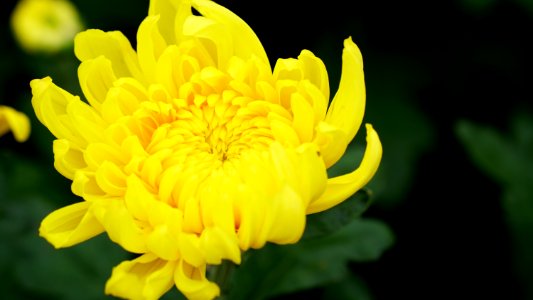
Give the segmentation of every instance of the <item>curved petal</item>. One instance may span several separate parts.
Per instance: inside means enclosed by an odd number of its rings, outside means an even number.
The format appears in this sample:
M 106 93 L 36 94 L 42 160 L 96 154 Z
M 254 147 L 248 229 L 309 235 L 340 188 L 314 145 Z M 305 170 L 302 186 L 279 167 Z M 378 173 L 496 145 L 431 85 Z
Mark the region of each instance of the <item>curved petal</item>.
M 211 227 L 203 230 L 200 238 L 200 242 L 203 249 L 205 249 L 205 258 L 207 263 L 212 264 L 220 264 L 223 259 L 228 259 L 239 265 L 241 261 L 241 253 L 238 244 L 238 240 L 235 233 L 230 234 L 217 227 Z
M 345 131 L 349 141 L 353 139 L 357 132 L 361 124 L 365 109 L 365 88 L 362 56 L 360 51 L 350 38 L 344 41 L 344 47 L 342 58 L 342 72 L 338 90 L 332 101 L 325 118 L 326 122 Z
M 77 58 L 82 62 L 91 59 L 93 59 L 102 55 L 111 61 L 114 72 L 117 77 L 133 77 L 141 81 L 145 79 L 140 69 L 137 56 L 128 39 L 119 31 L 105 32 L 101 30 L 94 29 L 90 29 L 76 35 L 74 42 L 74 51 Z
M 87 60 L 81 63 L 78 69 L 78 76 L 81 88 L 90 105 L 94 107 L 99 112 L 101 104 L 105 99 L 108 92 L 116 79 L 112 66 L 111 61 L 103 56 L 100 56 L 94 59 Z
M 139 223 L 132 216 L 126 207 L 123 200 L 119 199 L 103 199 L 93 207 L 94 214 L 105 229 L 110 239 L 121 246 L 128 251 L 135 253 L 146 253 L 147 251 L 146 241 L 147 233 Z
M 254 31 L 250 28 L 246 22 L 229 10 L 210 0 L 193 0 L 193 7 L 197 9 L 203 16 L 216 21 L 227 26 L 228 29 L 234 39 L 234 47 L 235 55 L 246 60 L 253 56 L 257 57 L 270 67 L 269 61 L 265 51 L 259 39 L 256 35 Z
M 329 99 L 330 90 L 329 83 L 328 74 L 325 66 L 322 60 L 314 55 L 311 51 L 307 50 L 303 50 L 299 56 L 298 55 L 298 59 L 302 64 L 304 78 L 307 79 L 317 87 L 318 87 L 326 99 Z
M 55 85 L 50 77 L 32 80 L 30 84 L 32 89 L 32 104 L 38 120 L 46 126 L 56 138 L 64 138 L 70 141 L 78 147 L 82 147 L 86 145 L 86 140 L 82 137 L 74 133 L 73 128 L 74 126 L 70 118 L 67 114 L 67 105 L 72 102 L 81 100 Z
M 159 30 L 167 43 L 170 44 L 178 44 L 182 39 L 183 32 L 182 32 L 184 20 L 188 17 L 192 15 L 190 0 L 150 0 L 148 16 L 160 16 Z
M 49 242 L 56 248 L 68 247 L 80 243 L 93 237 L 103 232 L 105 230 L 102 226 L 89 210 L 92 203 L 88 202 L 80 202 L 62 208 L 55 211 L 50 214 L 43 220 L 39 229 L 39 234 Z
M 307 209 L 307 214 L 319 212 L 330 208 L 345 200 L 369 182 L 377 170 L 381 160 L 382 154 L 382 147 L 378 136 L 370 124 L 366 124 L 367 134 L 367 147 L 365 151 L 363 159 L 359 167 L 354 171 L 348 174 L 329 179 L 328 180 L 326 190 L 322 196 L 314 202 L 311 203 Z
M 140 66 L 145 75 L 148 82 L 152 83 L 156 77 L 156 71 L 157 61 L 167 46 L 167 43 L 159 31 L 158 27 L 159 15 L 155 16 L 149 16 L 145 18 L 139 27 L 137 34 L 137 49 Z
M 87 165 L 83 156 L 83 152 L 77 149 L 73 148 L 68 140 L 64 139 L 57 139 L 53 141 L 54 166 L 58 172 L 64 176 L 69 179 L 74 179 L 74 175 L 77 170 L 87 167 Z
M 177 287 L 189 300 L 202 299 L 213 299 L 220 294 L 220 289 L 216 284 L 207 280 L 205 274 L 206 265 L 196 268 L 181 260 L 178 266 L 177 266 L 174 278 Z
M 318 145 L 322 157 L 327 168 L 328 168 L 337 162 L 341 158 L 344 153 L 349 142 L 344 131 L 336 127 L 324 122 L 320 122 L 315 128 L 316 132 L 315 136 L 314 143 Z
M 296 243 L 301 237 L 304 231 L 306 222 L 305 213 L 306 209 L 304 204 L 304 200 L 293 188 L 288 185 L 284 185 L 272 199 L 266 214 L 262 230 L 267 232 L 267 241 L 279 244 L 287 244 Z
M 152 254 L 145 254 L 131 261 L 125 261 L 113 268 L 112 274 L 105 286 L 105 293 L 111 295 L 126 299 L 158 299 L 169 290 L 173 287 L 173 275 L 177 265 L 177 261 L 168 261 L 160 259 Z
M 0 105 L 0 137 L 6 133 L 11 130 L 15 138 L 19 142 L 23 142 L 27 140 L 29 136 L 31 128 L 29 118 L 24 114 L 10 107 Z
M 183 34 L 186 36 L 191 36 L 197 38 L 212 59 L 217 65 L 218 69 L 226 69 L 234 50 L 233 45 L 233 38 L 227 30 L 226 26 L 204 17 L 196 16 L 190 16 L 185 21 L 183 28 Z

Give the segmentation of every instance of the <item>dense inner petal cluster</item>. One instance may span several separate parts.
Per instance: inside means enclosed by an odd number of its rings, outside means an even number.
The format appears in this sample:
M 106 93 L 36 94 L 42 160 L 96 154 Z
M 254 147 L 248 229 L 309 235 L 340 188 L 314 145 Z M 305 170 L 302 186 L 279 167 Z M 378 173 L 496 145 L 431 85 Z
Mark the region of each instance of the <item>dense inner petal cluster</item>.
M 329 107 L 329 83 L 324 63 L 306 49 L 296 58 L 279 59 L 273 70 L 260 43 L 251 29 L 234 14 L 210 1 L 152 0 L 150 14 L 139 27 L 136 52 L 121 33 L 90 30 L 77 34 L 74 51 L 81 62 L 78 74 L 86 102 L 57 87 L 49 77 L 32 81 L 33 104 L 37 117 L 57 138 L 54 142 L 54 165 L 59 172 L 72 181 L 72 192 L 85 200 L 52 212 L 42 223 L 39 233 L 57 247 L 71 246 L 103 232 L 125 249 L 140 256 L 117 266 L 106 286 L 107 293 L 127 298 L 158 298 L 174 284 L 189 298 L 211 299 L 219 293 L 218 287 L 205 278 L 206 265 L 218 265 L 225 259 L 240 264 L 242 251 L 262 247 L 268 242 L 284 244 L 297 242 L 303 233 L 307 214 L 322 211 L 341 202 L 367 183 L 376 171 L 381 157 L 381 145 L 375 131 L 367 124 L 368 146 L 359 168 L 352 173 L 328 179 L 326 169 L 340 158 L 361 124 L 364 111 L 364 85 L 361 54 L 351 39 L 346 39 L 343 54 L 343 72 L 338 91 Z M 192 15 L 191 4 L 195 7 L 203 16 Z

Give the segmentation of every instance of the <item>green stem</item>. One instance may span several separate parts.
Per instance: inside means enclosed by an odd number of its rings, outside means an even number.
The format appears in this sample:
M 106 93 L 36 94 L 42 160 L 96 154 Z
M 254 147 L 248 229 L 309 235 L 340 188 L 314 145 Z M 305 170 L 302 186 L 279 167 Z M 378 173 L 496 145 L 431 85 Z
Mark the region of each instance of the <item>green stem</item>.
M 220 295 L 218 299 L 221 300 L 225 299 L 228 295 L 231 282 L 231 277 L 233 272 L 235 268 L 235 264 L 228 260 L 223 260 L 221 264 L 217 266 L 214 265 L 213 276 L 212 280 L 218 285 L 221 291 Z

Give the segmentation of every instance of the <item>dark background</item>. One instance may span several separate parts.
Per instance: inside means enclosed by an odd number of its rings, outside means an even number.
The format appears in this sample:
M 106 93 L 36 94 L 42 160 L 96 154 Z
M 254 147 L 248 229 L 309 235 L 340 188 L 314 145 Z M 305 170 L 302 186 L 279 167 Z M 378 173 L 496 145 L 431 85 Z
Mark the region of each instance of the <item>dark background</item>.
M 375 190 L 375 201 L 364 216 L 382 220 L 391 227 L 396 237 L 395 244 L 376 262 L 352 263 L 351 268 L 367 285 L 371 295 L 377 300 L 397 298 L 418 299 L 525 299 L 525 285 L 514 270 L 511 237 L 501 205 L 502 186 L 484 172 L 474 163 L 457 136 L 455 128 L 459 121 L 467 120 L 505 131 L 515 112 L 532 112 L 531 86 L 533 23 L 533 1 L 466 0 L 444 1 L 319 1 L 268 1 L 228 0 L 219 2 L 237 14 L 252 27 L 262 42 L 274 65 L 276 58 L 296 57 L 302 49 L 308 49 L 324 60 L 330 74 L 332 93 L 336 90 L 340 72 L 342 45 L 344 39 L 351 36 L 363 53 L 367 90 L 367 110 L 365 121 L 373 124 L 382 139 L 384 150 L 383 165 L 370 187 Z M 6 22 L 14 5 L 14 0 L 0 3 L 2 67 L 10 66 L 11 73 L 1 77 L 0 103 L 27 110 L 27 106 L 16 103 L 27 96 L 29 79 L 48 75 L 31 73 L 28 66 L 13 67 L 14 61 L 27 59 L 14 42 Z M 87 27 L 108 30 L 122 30 L 133 43 L 137 26 L 147 13 L 148 1 L 80 1 L 74 1 L 83 14 Z M 322 290 L 315 290 L 289 295 L 287 299 L 317 295 Z M 9 145 L 23 152 L 29 150 L 9 141 L 2 141 L 1 146 Z

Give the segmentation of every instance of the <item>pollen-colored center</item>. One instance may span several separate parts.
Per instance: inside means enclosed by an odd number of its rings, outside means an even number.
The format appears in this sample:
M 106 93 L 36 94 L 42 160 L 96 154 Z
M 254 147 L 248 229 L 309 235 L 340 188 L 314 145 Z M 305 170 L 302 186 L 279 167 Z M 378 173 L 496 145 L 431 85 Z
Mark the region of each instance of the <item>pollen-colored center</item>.
M 159 152 L 172 150 L 172 158 L 183 158 L 184 162 L 194 156 L 200 156 L 206 159 L 212 159 L 219 162 L 212 162 L 218 165 L 226 161 L 238 158 L 240 154 L 248 149 L 264 149 L 272 142 L 273 138 L 265 112 L 261 111 L 262 102 L 245 97 L 237 97 L 233 91 L 228 90 L 223 93 L 227 98 L 216 94 L 206 95 L 196 95 L 192 105 L 180 105 L 181 99 L 174 99 L 173 104 L 161 103 L 147 105 L 157 108 L 152 116 L 155 120 L 159 119 L 147 145 L 147 152 L 154 155 Z
M 250 94 L 245 96 L 242 90 L 251 90 L 244 82 L 235 80 L 231 76 L 212 67 L 207 67 L 191 75 L 189 80 L 181 84 L 174 95 L 165 87 L 160 84 L 154 84 L 148 87 L 148 101 L 143 101 L 132 115 L 138 129 L 136 134 L 147 155 L 139 164 L 144 181 L 158 191 L 161 200 L 186 211 L 186 201 L 191 197 L 196 198 L 205 188 L 213 185 L 213 178 L 221 175 L 237 185 L 241 180 L 235 169 L 244 153 L 252 151 L 258 153 L 268 149 L 275 139 L 271 126 L 272 115 L 283 115 L 290 119 L 290 115 L 281 105 L 263 100 Z M 197 232 L 202 228 L 190 229 Z

